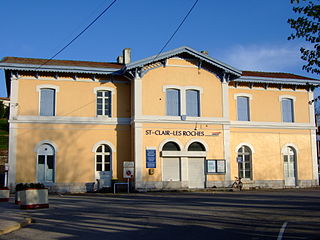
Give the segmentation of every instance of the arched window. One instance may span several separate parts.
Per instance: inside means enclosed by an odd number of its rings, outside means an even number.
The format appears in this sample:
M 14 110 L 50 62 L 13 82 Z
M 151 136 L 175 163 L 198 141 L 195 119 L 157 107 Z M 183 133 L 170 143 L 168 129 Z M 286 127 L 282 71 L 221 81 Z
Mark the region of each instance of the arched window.
M 105 144 L 103 144 L 99 146 L 96 151 L 96 170 L 97 172 L 106 171 L 111 171 L 111 150 L 109 146 Z
M 249 147 L 245 146 L 241 146 L 238 151 L 238 155 L 237 159 L 238 161 L 238 165 L 239 177 L 243 178 L 252 179 L 252 153 Z
M 189 151 L 206 151 L 205 147 L 203 146 L 204 145 L 198 142 L 193 142 L 193 143 L 189 145 L 188 150 Z
M 55 150 L 52 145 L 47 144 L 43 144 L 38 147 L 37 152 L 37 182 L 43 183 L 54 182 L 55 174 Z
M 162 150 L 165 151 L 180 151 L 180 148 L 178 144 L 174 142 L 169 142 L 164 145 Z
M 162 167 L 163 167 L 162 172 L 162 177 L 163 181 L 180 181 L 181 179 L 181 172 L 180 168 L 181 164 L 180 159 L 179 157 L 165 157 L 163 158 Z M 162 151 L 180 151 L 180 148 L 178 144 L 172 141 L 168 142 L 163 146 Z

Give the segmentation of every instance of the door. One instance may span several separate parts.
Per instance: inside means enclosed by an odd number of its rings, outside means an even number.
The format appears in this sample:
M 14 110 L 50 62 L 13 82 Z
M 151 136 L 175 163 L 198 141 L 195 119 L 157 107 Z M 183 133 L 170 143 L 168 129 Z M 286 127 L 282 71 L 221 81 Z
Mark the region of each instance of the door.
M 163 181 L 179 181 L 181 180 L 180 173 L 180 158 L 171 157 L 169 158 L 163 158 Z
M 189 188 L 204 188 L 205 184 L 205 174 L 204 169 L 205 159 L 203 158 L 189 158 L 188 161 L 188 174 L 189 184 Z
M 284 172 L 285 182 L 285 186 L 296 186 L 296 156 L 294 148 L 288 147 L 285 149 L 284 158 Z
M 43 144 L 38 148 L 37 153 L 37 182 L 42 183 L 54 182 L 54 170 L 55 152 L 52 146 L 48 144 Z
M 99 186 L 97 187 L 101 188 L 106 187 L 111 187 L 112 173 L 112 154 L 111 150 L 109 146 L 105 144 L 102 144 L 97 148 L 95 158 L 96 166 L 95 173 L 96 181 L 97 179 Z

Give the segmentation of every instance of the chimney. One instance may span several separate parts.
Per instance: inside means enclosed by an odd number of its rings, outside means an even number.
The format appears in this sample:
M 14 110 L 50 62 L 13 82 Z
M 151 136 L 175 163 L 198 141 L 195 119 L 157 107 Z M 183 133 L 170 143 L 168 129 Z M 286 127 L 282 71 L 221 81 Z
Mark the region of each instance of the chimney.
M 131 50 L 130 48 L 127 48 L 123 49 L 123 63 L 125 64 L 129 64 L 131 61 Z
M 202 50 L 201 53 L 205 55 L 208 55 L 208 51 L 204 50 Z
M 123 56 L 118 56 L 117 59 L 117 63 L 122 64 L 123 64 L 124 60 L 123 62 Z

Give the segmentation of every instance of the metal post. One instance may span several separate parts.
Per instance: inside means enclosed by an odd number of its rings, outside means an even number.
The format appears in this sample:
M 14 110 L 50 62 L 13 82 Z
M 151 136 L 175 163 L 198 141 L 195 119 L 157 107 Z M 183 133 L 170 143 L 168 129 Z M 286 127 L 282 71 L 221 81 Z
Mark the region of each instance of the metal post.
M 131 178 L 127 178 L 127 192 L 129 195 L 129 179 Z

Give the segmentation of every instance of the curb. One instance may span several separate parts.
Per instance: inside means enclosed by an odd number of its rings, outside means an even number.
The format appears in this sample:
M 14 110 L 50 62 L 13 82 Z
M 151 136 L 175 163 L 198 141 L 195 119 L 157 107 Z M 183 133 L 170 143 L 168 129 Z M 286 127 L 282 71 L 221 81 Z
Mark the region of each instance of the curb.
M 0 229 L 0 235 L 6 234 L 20 229 L 21 228 L 26 226 L 27 225 L 32 223 L 34 221 L 31 218 L 27 217 L 25 218 L 21 222 L 17 223 L 19 222 L 14 223 L 10 226 L 9 226 L 4 229 Z

